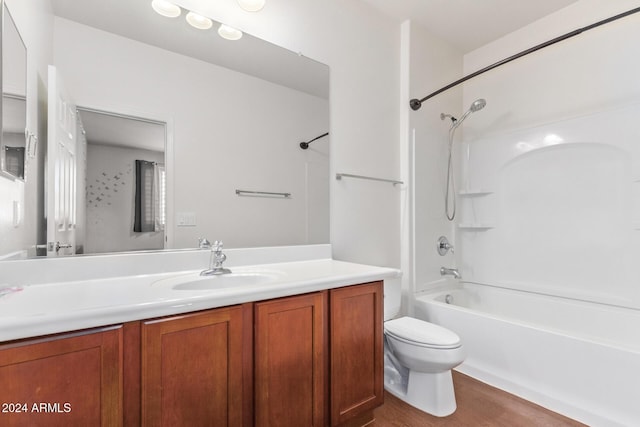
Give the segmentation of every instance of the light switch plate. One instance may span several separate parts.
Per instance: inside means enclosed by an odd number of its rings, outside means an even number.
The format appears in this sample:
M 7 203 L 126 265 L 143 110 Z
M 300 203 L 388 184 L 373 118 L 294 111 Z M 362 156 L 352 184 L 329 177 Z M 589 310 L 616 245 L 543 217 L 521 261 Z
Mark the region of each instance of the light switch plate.
M 176 214 L 177 220 L 177 226 L 180 227 L 192 227 L 197 225 L 196 214 L 197 213 L 191 212 L 180 212 Z

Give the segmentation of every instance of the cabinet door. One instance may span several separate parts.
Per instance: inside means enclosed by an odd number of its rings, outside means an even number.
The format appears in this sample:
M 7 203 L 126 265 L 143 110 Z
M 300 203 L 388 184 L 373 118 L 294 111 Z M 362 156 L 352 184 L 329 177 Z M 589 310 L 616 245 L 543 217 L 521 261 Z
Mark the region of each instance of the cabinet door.
M 195 426 L 241 426 L 243 413 L 243 366 L 245 351 L 243 340 L 243 306 L 236 306 L 143 322 L 141 335 L 142 339 L 142 426 Z
M 326 351 L 326 292 L 321 292 L 263 302 L 255 304 L 255 425 L 262 427 L 288 427 L 313 426 L 322 427 L 326 418 Z
M 331 379 L 331 425 L 336 426 L 352 420 L 357 422 L 366 419 L 367 415 L 373 416 L 372 410 L 383 403 L 383 299 L 382 281 L 330 290 L 330 331 L 331 353 L 330 361 Z
M 47 426 L 122 426 L 122 327 L 112 327 L 78 333 L 55 336 L 0 345 L 0 422 L 1 426 Z

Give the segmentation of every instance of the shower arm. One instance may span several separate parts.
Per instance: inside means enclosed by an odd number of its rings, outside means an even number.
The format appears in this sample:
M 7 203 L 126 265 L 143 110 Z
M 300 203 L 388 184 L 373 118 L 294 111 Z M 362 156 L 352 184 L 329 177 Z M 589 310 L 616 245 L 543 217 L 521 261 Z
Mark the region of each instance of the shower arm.
M 312 139 L 311 140 L 306 142 L 302 142 L 299 144 L 301 148 L 305 150 L 309 148 L 309 144 L 314 141 L 321 138 L 329 135 L 329 132 L 327 132 L 323 134 Z

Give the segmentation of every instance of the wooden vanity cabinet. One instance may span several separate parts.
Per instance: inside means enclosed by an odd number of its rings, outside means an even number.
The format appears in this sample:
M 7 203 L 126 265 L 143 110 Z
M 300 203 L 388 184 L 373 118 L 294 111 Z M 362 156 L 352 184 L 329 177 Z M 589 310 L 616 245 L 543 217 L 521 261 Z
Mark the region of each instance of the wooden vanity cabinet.
M 142 426 L 240 426 L 250 421 L 250 409 L 252 389 L 246 379 L 251 379 L 251 323 L 245 311 L 251 309 L 251 304 L 223 308 L 141 322 L 141 410 Z
M 122 414 L 123 394 L 122 379 L 123 363 L 122 326 L 116 326 L 34 339 L 30 339 L 0 344 L 0 421 L 2 427 L 27 426 L 65 427 L 72 426 L 122 426 Z
M 383 404 L 383 283 L 379 281 L 321 292 L 255 303 L 254 355 L 255 359 L 255 426 L 264 427 L 330 426 L 351 427 L 366 425 L 373 420 L 373 410 Z
M 266 427 L 324 427 L 326 418 L 327 370 L 327 291 L 319 292 L 255 303 L 254 355 L 255 359 L 255 426 Z
M 135 321 L 116 326 L 0 344 L 0 426 L 133 426 L 197 426 L 236 427 L 363 426 L 373 420 L 373 409 L 383 403 L 382 281 L 365 284 L 143 321 Z
M 330 340 L 331 354 L 330 361 L 331 383 L 330 392 L 331 426 L 362 426 L 373 420 L 373 409 L 383 404 L 383 303 L 383 285 L 381 281 L 330 290 Z

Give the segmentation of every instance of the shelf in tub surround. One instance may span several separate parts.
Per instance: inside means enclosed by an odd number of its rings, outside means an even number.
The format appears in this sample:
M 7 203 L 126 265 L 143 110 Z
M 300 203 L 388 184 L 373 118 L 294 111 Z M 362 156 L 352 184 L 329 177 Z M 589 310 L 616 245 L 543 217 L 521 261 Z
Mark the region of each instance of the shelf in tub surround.
M 487 230 L 495 228 L 495 226 L 494 225 L 486 224 L 464 223 L 460 223 L 462 224 L 458 224 L 458 228 L 462 231 L 487 231 Z
M 459 196 L 463 197 L 467 197 L 486 196 L 494 193 L 492 192 L 494 191 L 479 189 L 472 189 L 470 190 L 460 190 L 458 193 Z

